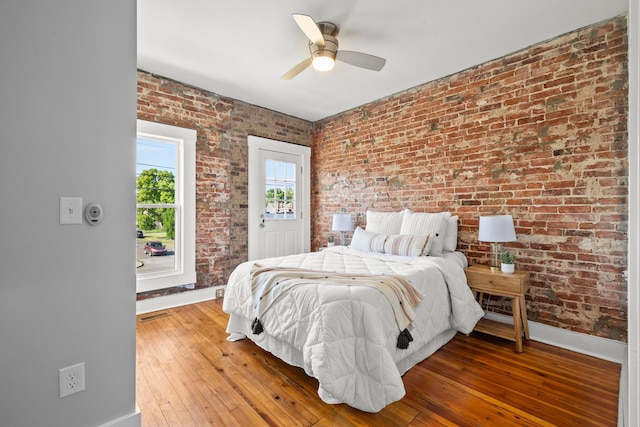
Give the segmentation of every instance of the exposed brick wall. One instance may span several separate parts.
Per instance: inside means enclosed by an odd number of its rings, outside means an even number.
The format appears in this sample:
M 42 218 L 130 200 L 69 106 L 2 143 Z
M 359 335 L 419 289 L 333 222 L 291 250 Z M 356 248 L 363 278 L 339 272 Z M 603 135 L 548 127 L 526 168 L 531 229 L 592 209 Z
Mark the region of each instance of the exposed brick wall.
M 197 133 L 196 158 L 196 249 L 197 289 L 226 284 L 228 276 L 234 267 L 247 259 L 247 179 L 247 165 L 248 159 L 247 136 L 254 135 L 309 146 L 312 124 L 306 121 L 225 97 L 139 70 L 138 75 L 138 119 L 195 129 Z M 140 294 L 139 299 L 183 291 L 182 287 Z
M 488 246 L 476 241 L 479 215 L 512 214 L 515 220 L 518 241 L 504 245 L 516 251 L 516 267 L 532 271 L 532 287 L 527 296 L 528 317 L 533 321 L 626 342 L 627 192 L 627 50 L 626 17 L 618 17 L 436 81 L 431 82 L 316 123 L 312 146 L 312 175 L 313 247 L 323 245 L 330 231 L 331 213 L 342 210 L 357 215 L 357 224 L 363 226 L 366 209 L 387 210 L 411 208 L 417 211 L 451 211 L 460 216 L 459 249 L 465 252 L 471 263 L 488 263 Z M 498 312 L 509 311 L 504 301 L 494 298 L 487 303 Z

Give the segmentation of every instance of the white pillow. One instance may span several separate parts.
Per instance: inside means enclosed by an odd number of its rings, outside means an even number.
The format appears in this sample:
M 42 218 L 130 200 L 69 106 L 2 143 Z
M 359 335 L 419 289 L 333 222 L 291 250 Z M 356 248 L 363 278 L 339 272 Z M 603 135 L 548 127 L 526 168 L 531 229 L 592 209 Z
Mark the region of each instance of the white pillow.
M 451 216 L 451 212 L 429 213 L 417 213 L 410 210 L 405 210 L 400 234 L 429 235 L 433 238 L 433 242 L 429 251 L 424 253 L 425 255 L 436 256 L 442 256 L 442 252 L 444 243 L 444 239 L 448 225 L 448 221 Z
M 368 210 L 366 213 L 366 225 L 365 230 L 374 233 L 390 235 L 400 234 L 400 230 L 403 222 L 404 211 L 396 212 L 377 212 Z
M 425 250 L 425 248 L 432 240 L 428 235 L 389 235 L 384 244 L 384 252 L 388 254 L 407 256 L 421 256 Z
M 457 249 L 458 231 L 458 223 L 459 217 L 456 215 L 449 218 L 448 223 L 447 230 L 445 234 L 443 245 L 443 251 L 447 251 L 452 252 Z
M 351 248 L 366 252 L 375 252 L 384 253 L 384 245 L 388 235 L 384 235 L 370 232 L 363 230 L 359 227 L 357 227 L 354 232 L 351 240 L 350 247 Z

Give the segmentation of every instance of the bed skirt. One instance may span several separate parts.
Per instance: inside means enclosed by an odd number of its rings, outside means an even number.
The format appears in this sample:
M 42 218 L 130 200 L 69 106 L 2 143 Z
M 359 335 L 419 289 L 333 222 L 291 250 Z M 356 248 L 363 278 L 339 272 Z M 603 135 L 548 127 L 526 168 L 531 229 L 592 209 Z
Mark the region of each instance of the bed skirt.
M 253 334 L 251 326 L 251 320 L 236 314 L 231 314 L 229 320 L 226 331 L 230 334 L 228 339 L 233 341 L 247 337 L 264 350 L 272 354 L 290 365 L 304 369 L 304 364 L 302 352 L 293 347 L 288 343 L 273 337 L 265 333 L 258 335 Z M 430 341 L 424 344 L 419 350 L 409 354 L 409 356 L 395 360 L 398 371 L 401 376 L 414 366 L 430 356 L 434 353 L 441 347 L 450 341 L 458 332 L 454 329 L 449 329 L 444 331 L 437 335 Z M 320 386 L 317 393 L 324 402 L 330 404 L 341 403 L 336 400 Z M 394 400 L 399 400 L 404 396 L 404 392 Z M 308 376 L 313 376 L 313 375 L 305 370 Z

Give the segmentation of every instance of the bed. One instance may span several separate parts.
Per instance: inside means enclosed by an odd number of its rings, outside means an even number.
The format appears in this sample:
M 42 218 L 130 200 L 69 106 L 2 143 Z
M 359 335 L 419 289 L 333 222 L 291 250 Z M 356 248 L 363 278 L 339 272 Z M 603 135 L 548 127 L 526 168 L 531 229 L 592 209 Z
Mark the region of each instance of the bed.
M 464 269 L 467 265 L 464 255 L 445 244 L 446 232 L 453 233 L 451 214 L 422 214 L 419 222 L 413 212 L 407 210 L 399 213 L 368 213 L 366 230 L 356 228 L 350 247 L 337 246 L 315 252 L 242 263 L 230 274 L 222 309 L 230 315 L 227 330 L 230 340 L 249 338 L 259 346 L 292 365 L 302 368 L 319 382 L 318 394 L 325 403 L 344 403 L 366 412 L 376 412 L 406 395 L 401 375 L 452 339 L 456 332 L 469 333 L 484 314 L 467 285 Z M 350 277 L 359 280 L 369 276 L 397 278 L 410 286 L 422 300 L 409 313 L 409 325 L 400 323 L 397 303 L 393 303 L 388 293 L 375 286 L 356 284 L 336 285 L 326 282 Z M 274 278 L 268 291 L 268 304 L 264 304 L 265 288 L 260 288 L 257 273 L 260 269 L 279 272 L 302 272 L 299 282 Z M 313 272 L 327 273 L 322 280 L 316 280 Z

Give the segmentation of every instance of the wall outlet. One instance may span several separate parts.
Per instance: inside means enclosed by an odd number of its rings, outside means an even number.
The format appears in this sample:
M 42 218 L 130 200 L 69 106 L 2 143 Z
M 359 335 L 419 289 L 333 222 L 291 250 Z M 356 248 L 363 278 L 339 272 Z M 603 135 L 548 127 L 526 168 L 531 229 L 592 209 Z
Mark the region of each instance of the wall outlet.
M 220 288 L 216 289 L 216 295 L 215 293 L 216 299 L 225 297 L 224 296 L 224 292 L 225 292 L 224 288 Z
M 85 377 L 84 362 L 82 362 L 77 364 L 59 369 L 59 389 L 60 399 L 79 392 L 85 390 Z

